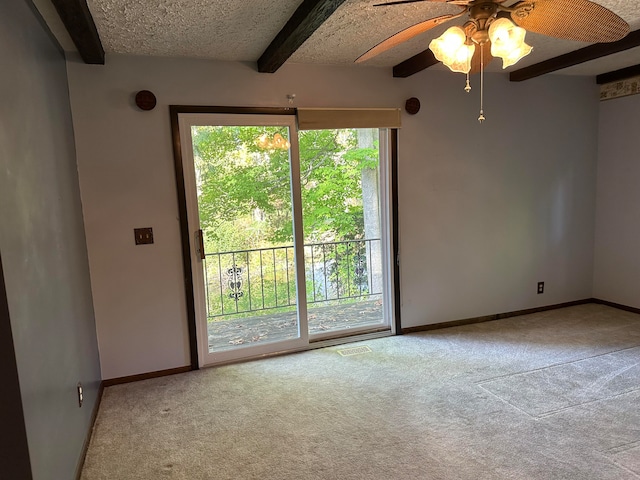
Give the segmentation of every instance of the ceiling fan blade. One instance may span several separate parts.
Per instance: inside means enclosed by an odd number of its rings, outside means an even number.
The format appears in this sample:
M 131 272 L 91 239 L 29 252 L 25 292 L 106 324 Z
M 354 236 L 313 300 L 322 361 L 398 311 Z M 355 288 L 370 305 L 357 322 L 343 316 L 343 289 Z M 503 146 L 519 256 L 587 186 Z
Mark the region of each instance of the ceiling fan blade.
M 477 45 L 472 59 L 471 66 L 470 75 L 472 75 L 481 72 L 481 48 L 484 48 L 483 56 L 484 64 L 485 71 L 487 66 L 494 58 L 491 53 L 491 42 L 487 41 L 483 46 Z
M 517 3 L 511 7 L 515 9 L 511 14 L 513 21 L 520 26 L 530 31 L 558 38 L 588 42 L 610 42 L 617 41 L 625 37 L 631 31 L 628 23 L 611 11 L 604 7 L 588 0 L 526 0 Z
M 468 10 L 464 7 L 459 13 L 440 16 L 421 22 L 399 32 L 376 45 L 355 60 L 357 64 L 368 60 L 412 38 L 437 26 L 462 15 Z

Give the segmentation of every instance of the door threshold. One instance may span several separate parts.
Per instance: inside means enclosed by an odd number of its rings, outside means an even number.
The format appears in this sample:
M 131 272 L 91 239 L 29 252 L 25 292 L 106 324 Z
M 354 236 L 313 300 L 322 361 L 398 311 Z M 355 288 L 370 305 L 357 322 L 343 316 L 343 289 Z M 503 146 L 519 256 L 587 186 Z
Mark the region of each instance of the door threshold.
M 293 353 L 298 353 L 328 347 L 352 343 L 393 336 L 394 334 L 388 326 L 384 329 L 379 329 L 349 336 L 342 336 L 329 339 L 323 339 L 311 342 L 307 346 L 264 354 L 261 355 L 249 356 L 238 359 L 203 365 L 199 368 L 208 368 L 248 362 L 271 357 L 280 356 Z
M 319 342 L 335 340 L 347 338 L 347 339 L 368 334 L 373 334 L 381 332 L 390 332 L 390 326 L 381 326 L 383 327 L 368 328 L 364 328 L 354 331 L 348 331 L 348 333 L 344 330 L 337 332 L 333 333 L 329 333 L 325 335 L 319 335 L 315 338 L 309 338 L 309 343 L 314 344 Z

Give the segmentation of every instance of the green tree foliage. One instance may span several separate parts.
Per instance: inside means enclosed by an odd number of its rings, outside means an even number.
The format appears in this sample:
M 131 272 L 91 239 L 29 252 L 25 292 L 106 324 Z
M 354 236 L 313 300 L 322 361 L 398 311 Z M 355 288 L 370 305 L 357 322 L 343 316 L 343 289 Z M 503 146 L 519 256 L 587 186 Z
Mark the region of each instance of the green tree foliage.
M 264 135 L 271 139 L 277 134 L 287 139 L 289 130 L 285 127 L 202 127 L 194 127 L 192 132 L 198 184 L 200 222 L 207 240 L 207 251 L 226 251 L 292 243 L 291 197 L 289 177 L 289 150 L 261 146 L 259 139 Z M 320 130 L 299 132 L 300 161 L 305 243 L 324 241 L 362 238 L 364 233 L 361 187 L 361 172 L 363 168 L 377 168 L 378 158 L 377 149 L 358 149 L 356 130 Z

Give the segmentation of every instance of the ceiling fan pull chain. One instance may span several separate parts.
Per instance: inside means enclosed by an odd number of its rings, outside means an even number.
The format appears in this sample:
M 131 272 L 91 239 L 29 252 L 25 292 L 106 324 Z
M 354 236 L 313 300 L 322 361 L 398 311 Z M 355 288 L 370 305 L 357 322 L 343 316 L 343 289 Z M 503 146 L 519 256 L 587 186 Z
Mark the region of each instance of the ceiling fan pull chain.
M 478 118 L 478 122 L 482 123 L 485 119 L 483 111 L 483 105 L 484 83 L 484 60 L 483 56 L 484 48 L 484 43 L 480 45 L 481 61 L 481 67 L 480 71 L 481 75 L 481 80 L 480 103 L 480 114 Z

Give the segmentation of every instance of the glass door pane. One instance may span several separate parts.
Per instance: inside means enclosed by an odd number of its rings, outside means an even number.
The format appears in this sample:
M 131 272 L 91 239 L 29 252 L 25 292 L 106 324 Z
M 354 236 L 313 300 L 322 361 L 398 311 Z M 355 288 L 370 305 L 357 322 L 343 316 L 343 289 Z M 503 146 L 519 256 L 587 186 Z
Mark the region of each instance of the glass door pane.
M 385 311 L 385 278 L 383 238 L 385 234 L 381 217 L 380 146 L 378 129 L 344 129 L 340 130 L 312 130 L 299 132 L 304 234 L 304 249 L 309 333 L 315 340 L 390 328 Z
M 192 223 L 197 225 L 194 241 L 197 250 L 194 268 L 194 289 L 199 289 L 199 338 L 201 342 L 201 364 L 213 363 L 283 350 L 306 344 L 307 336 L 304 305 L 300 308 L 299 295 L 304 299 L 304 284 L 299 286 L 297 268 L 302 265 L 301 254 L 296 254 L 293 172 L 297 173 L 297 159 L 291 153 L 297 150 L 297 139 L 292 139 L 293 119 L 275 121 L 284 125 L 274 124 L 273 118 L 262 117 L 214 116 L 220 124 L 214 124 L 212 120 L 188 125 L 189 143 L 193 161 L 193 189 L 196 198 Z

